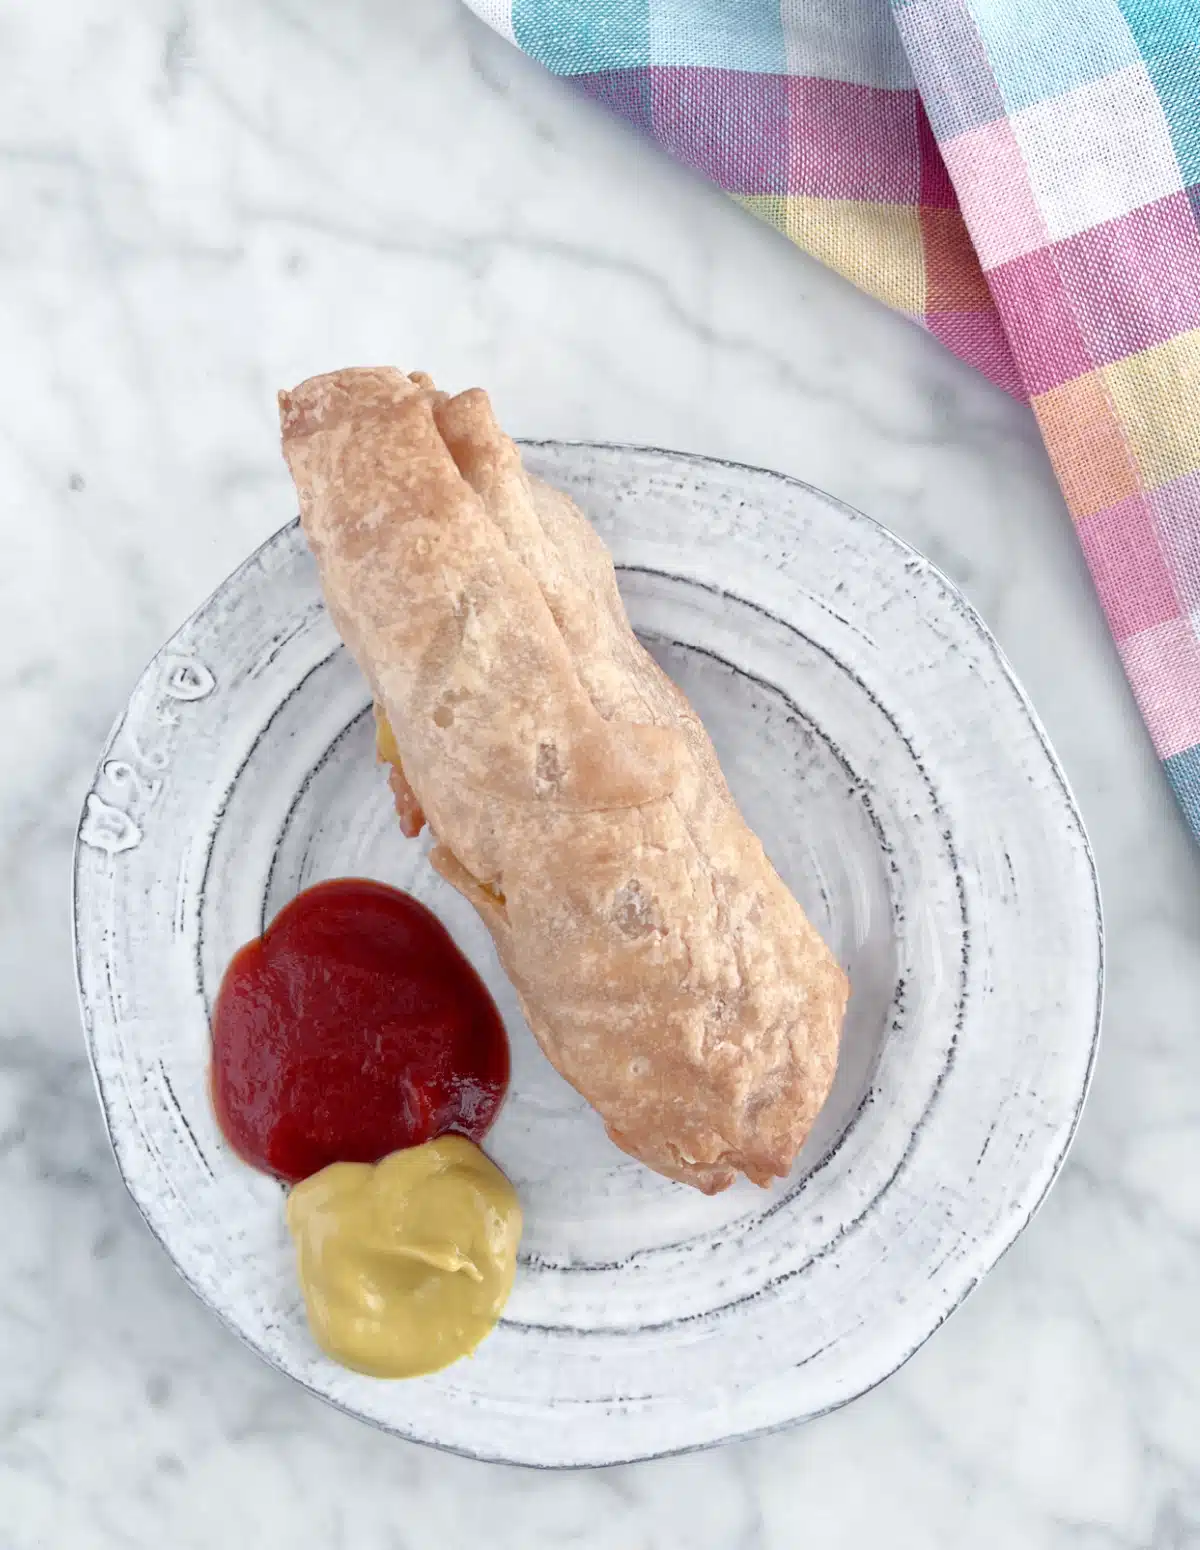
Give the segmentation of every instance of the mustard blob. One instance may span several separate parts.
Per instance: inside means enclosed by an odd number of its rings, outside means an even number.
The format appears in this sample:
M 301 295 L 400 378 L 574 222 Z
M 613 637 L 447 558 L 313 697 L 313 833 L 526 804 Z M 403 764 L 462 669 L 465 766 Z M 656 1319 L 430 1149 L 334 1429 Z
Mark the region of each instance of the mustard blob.
M 295 1186 L 287 1201 L 287 1223 L 296 1245 L 299 1276 L 312 1335 L 327 1355 L 349 1368 L 379 1378 L 406 1378 L 431 1373 L 472 1352 L 496 1324 L 513 1285 L 523 1214 L 508 1179 L 469 1139 L 446 1135 L 419 1146 L 392 1153 L 377 1164 L 336 1162 Z

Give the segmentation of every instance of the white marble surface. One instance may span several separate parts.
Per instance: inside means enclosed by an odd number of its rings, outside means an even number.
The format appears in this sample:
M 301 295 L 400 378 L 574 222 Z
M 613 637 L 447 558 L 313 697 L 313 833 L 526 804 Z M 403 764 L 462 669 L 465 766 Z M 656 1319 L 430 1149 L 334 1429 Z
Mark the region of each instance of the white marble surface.
M 851 291 L 531 67 L 451 0 L 123 0 L 0 0 L 0 471 L 0 648 L 5 758 L 0 763 L 0 1545 L 5 1550 L 140 1550 L 237 1545 L 402 1550 L 465 1545 L 722 1550 L 1102 1547 L 1190 1548 L 1200 1539 L 1200 865 L 1150 756 L 1030 418 L 911 327 Z M 874 514 L 927 551 L 965 587 L 1007 646 L 1074 780 L 1097 851 L 1110 928 L 1109 1008 L 1098 1076 L 1072 1160 L 1038 1220 L 973 1298 L 899 1376 L 850 1408 L 804 1430 L 711 1454 L 593 1475 L 547 1476 L 474 1465 L 397 1444 L 327 1410 L 246 1353 L 187 1292 L 127 1201 L 106 1146 L 76 1023 L 66 905 L 70 835 L 96 750 L 143 662 L 168 631 L 293 505 L 277 448 L 272 390 L 318 369 L 370 360 L 423 365 L 451 384 L 484 381 L 516 431 L 657 443 L 758 462 L 801 475 Z

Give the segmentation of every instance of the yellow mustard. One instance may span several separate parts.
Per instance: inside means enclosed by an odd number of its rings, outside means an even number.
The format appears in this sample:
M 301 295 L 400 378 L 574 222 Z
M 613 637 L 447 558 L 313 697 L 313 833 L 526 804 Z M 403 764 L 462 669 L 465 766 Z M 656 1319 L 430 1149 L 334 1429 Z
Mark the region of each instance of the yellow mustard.
M 287 1203 L 287 1222 L 297 1247 L 299 1276 L 312 1332 L 321 1349 L 345 1366 L 376 1377 L 412 1377 L 436 1371 L 474 1350 L 496 1324 L 513 1284 L 523 1217 L 514 1189 L 498 1168 L 469 1139 L 449 1134 L 414 1148 L 395 1152 L 376 1164 L 334 1163 L 293 1188 Z

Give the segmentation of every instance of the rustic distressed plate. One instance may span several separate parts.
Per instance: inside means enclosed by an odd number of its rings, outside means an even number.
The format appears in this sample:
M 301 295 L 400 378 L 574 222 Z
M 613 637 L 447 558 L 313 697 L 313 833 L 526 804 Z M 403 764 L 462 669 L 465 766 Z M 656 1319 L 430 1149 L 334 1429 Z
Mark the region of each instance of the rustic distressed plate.
M 1097 1038 L 1103 956 L 1096 879 L 1080 817 L 1043 732 L 987 629 L 943 575 L 875 523 L 805 485 L 765 472 L 654 451 L 542 443 L 526 449 L 532 467 L 576 497 L 613 549 L 632 621 L 704 717 L 745 814 L 849 973 L 854 987 L 835 1091 L 791 1177 L 767 1193 L 745 1184 L 711 1200 L 660 1179 L 613 1149 L 596 1117 L 539 1055 L 475 915 L 427 866 L 426 845 L 400 836 L 373 752 L 367 689 L 329 624 L 298 526 L 281 530 L 219 589 L 148 667 L 107 746 L 79 828 L 74 889 L 78 978 L 88 1046 L 117 1161 L 145 1218 L 195 1292 L 265 1358 L 335 1404 L 396 1434 L 484 1458 L 554 1466 L 610 1463 L 705 1446 L 815 1416 L 860 1394 L 896 1369 L 954 1309 L 1028 1222 L 1060 1165 L 1083 1103 Z M 439 913 L 492 987 L 513 1039 L 513 1090 L 487 1145 L 521 1192 L 527 1226 L 518 1281 L 502 1324 L 474 1358 L 415 1383 L 382 1383 L 342 1370 L 319 1354 L 307 1333 L 278 1186 L 239 1163 L 216 1131 L 207 1095 L 208 1015 L 225 963 L 299 889 L 324 877 L 368 874 L 414 891 Z

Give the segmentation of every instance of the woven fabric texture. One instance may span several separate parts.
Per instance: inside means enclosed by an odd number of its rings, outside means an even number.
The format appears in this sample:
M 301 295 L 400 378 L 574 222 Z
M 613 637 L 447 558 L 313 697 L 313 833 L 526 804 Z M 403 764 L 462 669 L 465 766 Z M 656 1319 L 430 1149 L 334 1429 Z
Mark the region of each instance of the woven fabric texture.
M 482 17 L 534 58 L 622 116 L 860 288 L 921 324 L 967 361 L 1033 408 L 1143 717 L 1193 833 L 1200 839 L 1200 0 L 682 0 L 467 0 Z

